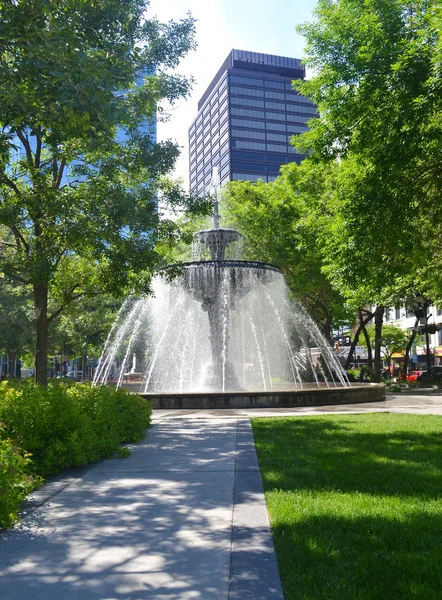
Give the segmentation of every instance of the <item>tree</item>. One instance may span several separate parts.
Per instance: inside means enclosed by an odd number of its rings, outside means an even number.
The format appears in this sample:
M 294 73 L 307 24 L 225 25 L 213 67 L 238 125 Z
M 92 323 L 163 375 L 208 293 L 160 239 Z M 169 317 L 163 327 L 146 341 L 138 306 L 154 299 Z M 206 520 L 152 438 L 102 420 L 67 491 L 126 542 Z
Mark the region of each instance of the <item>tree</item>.
M 122 303 L 107 294 L 103 294 L 94 298 L 88 297 L 74 304 L 70 304 L 61 315 L 51 333 L 50 338 L 50 346 L 56 354 L 66 355 L 70 354 L 81 357 L 82 375 L 83 380 L 86 375 L 87 358 L 91 355 L 95 357 L 100 356 L 103 344 Z M 61 367 L 62 375 L 66 374 Z
M 8 355 L 8 371 L 9 377 L 14 377 L 14 369 L 16 358 L 30 350 L 34 341 L 34 319 L 32 307 L 32 291 L 28 288 L 8 283 L 4 281 L 0 281 L 0 353 L 4 353 Z
M 296 87 L 318 104 L 319 118 L 310 121 L 311 131 L 297 138 L 298 147 L 309 154 L 309 160 L 322 164 L 333 164 L 335 169 L 323 197 L 325 222 L 323 230 L 325 272 L 334 287 L 339 290 L 356 310 L 366 304 L 376 305 L 375 318 L 377 325 L 375 370 L 377 380 L 380 375 L 380 343 L 384 306 L 401 303 L 421 289 L 425 295 L 440 298 L 442 294 L 442 279 L 434 274 L 440 272 L 440 234 L 442 230 L 441 189 L 442 142 L 440 117 L 442 105 L 440 64 L 442 53 L 442 14 L 439 2 L 431 0 L 367 0 L 320 0 L 315 14 L 316 20 L 299 28 L 307 37 L 307 64 L 315 69 L 315 76 L 309 81 L 296 83 Z
M 245 251 L 248 258 L 273 263 L 280 267 L 291 291 L 305 306 L 314 319 L 322 328 L 326 336 L 330 341 L 332 325 L 341 320 L 347 322 L 351 314 L 346 310 L 342 295 L 332 287 L 322 271 L 322 251 L 319 242 L 319 229 L 322 223 L 317 217 L 316 211 L 323 193 L 328 168 L 305 160 L 299 167 L 295 162 L 283 168 L 281 176 L 271 183 L 236 182 L 229 184 L 225 194 L 228 215 L 238 227 L 245 239 Z
M 193 46 L 194 22 L 190 16 L 182 21 L 162 24 L 155 19 L 145 20 L 143 15 L 148 8 L 148 0 L 98 0 L 94 2 L 83 0 L 18 0 L 0 5 L 0 73 L 2 84 L 0 91 L 0 221 L 6 232 L 0 239 L 0 270 L 6 279 L 32 286 L 36 320 L 36 381 L 46 384 L 48 327 L 66 306 L 77 298 L 102 290 L 118 294 L 135 286 L 146 287 L 157 260 L 156 240 L 176 237 L 176 224 L 161 218 L 158 201 L 197 210 L 199 206 L 183 193 L 179 186 L 164 179 L 178 155 L 178 148 L 170 142 L 154 144 L 147 128 L 162 100 L 172 102 L 188 93 L 192 81 L 169 72 Z M 48 298 L 51 289 L 60 303 L 48 314 Z M 139 85 L 141 75 L 145 82 Z
M 391 363 L 392 354 L 398 352 L 403 352 L 405 349 L 409 340 L 409 334 L 400 328 L 390 324 L 384 324 L 382 328 L 381 338 L 380 342 L 382 350 L 382 359 L 390 365 Z M 375 343 L 376 331 L 376 327 L 373 325 L 366 328 L 371 343 Z

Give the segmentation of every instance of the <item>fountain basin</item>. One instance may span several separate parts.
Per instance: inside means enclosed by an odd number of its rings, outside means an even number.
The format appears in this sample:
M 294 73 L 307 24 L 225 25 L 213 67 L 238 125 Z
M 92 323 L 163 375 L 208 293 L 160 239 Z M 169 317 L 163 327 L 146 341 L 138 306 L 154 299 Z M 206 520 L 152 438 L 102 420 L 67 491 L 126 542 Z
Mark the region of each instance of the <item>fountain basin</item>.
M 233 409 L 288 408 L 296 407 L 342 405 L 370 402 L 378 402 L 386 399 L 385 384 L 363 383 L 349 386 L 318 386 L 314 384 L 306 384 L 302 389 L 293 387 L 293 389 L 276 389 L 269 391 L 234 391 L 222 393 L 209 393 L 205 392 L 197 393 L 140 393 L 142 397 L 152 402 L 154 409 Z

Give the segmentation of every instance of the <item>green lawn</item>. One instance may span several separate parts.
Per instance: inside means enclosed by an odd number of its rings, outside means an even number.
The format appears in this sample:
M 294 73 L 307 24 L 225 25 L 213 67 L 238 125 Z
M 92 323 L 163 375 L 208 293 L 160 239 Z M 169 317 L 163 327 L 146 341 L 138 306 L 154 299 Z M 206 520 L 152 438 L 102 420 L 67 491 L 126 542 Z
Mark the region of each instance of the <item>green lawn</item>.
M 254 419 L 252 423 L 283 586 L 286 600 L 379 600 L 442 599 L 442 417 L 427 415 L 397 415 L 376 414 L 265 419 Z

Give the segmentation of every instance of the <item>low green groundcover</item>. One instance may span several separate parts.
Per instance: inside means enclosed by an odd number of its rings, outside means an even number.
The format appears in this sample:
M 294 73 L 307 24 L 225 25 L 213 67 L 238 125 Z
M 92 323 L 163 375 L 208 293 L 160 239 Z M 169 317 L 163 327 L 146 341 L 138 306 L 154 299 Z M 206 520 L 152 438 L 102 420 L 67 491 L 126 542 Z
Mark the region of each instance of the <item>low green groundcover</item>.
M 256 419 L 252 422 L 279 567 L 286 600 L 440 600 L 442 596 L 442 416 L 385 414 Z
M 0 382 L 0 527 L 7 527 L 15 518 L 22 499 L 31 489 L 40 484 L 43 478 L 53 475 L 69 467 L 81 466 L 105 458 L 111 457 L 118 453 L 122 456 L 120 444 L 142 440 L 151 418 L 152 404 L 136 395 L 132 395 L 121 389 L 117 390 L 105 386 L 93 387 L 87 384 L 51 382 L 46 389 L 30 381 L 22 382 Z

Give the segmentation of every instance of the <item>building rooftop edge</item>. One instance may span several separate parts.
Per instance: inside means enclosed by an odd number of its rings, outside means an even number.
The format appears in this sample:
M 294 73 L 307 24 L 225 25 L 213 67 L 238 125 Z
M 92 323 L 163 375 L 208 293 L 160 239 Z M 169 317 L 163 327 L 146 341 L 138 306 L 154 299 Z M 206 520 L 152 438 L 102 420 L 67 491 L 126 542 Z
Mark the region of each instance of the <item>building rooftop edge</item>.
M 305 68 L 300 59 L 281 56 L 234 49 L 232 49 L 216 74 L 208 86 L 198 102 L 198 112 L 200 111 L 209 96 L 220 79 L 227 70 L 234 67 L 247 69 L 253 65 L 252 69 L 257 72 L 272 72 L 284 76 L 303 79 L 305 76 Z

